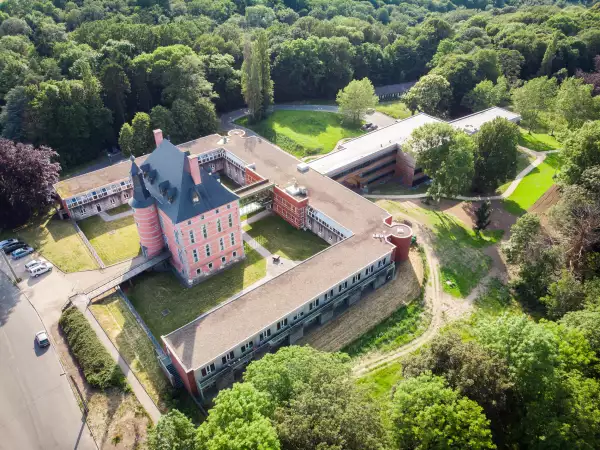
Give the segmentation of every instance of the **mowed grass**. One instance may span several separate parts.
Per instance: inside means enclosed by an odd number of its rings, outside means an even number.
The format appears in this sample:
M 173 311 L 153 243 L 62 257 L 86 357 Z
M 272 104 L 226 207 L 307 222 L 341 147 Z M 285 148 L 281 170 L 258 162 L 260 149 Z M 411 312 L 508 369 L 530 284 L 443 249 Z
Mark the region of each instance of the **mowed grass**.
M 561 148 L 561 143 L 554 137 L 546 133 L 539 133 L 533 132 L 529 133 L 527 129 L 520 128 L 520 133 L 518 143 L 522 146 L 530 149 L 536 151 L 544 152 Z
M 302 261 L 325 249 L 329 246 L 327 242 L 311 232 L 299 230 L 294 227 L 277 215 L 270 215 L 256 222 L 244 226 L 244 231 L 273 254 L 277 254 L 287 259 L 294 261 Z
M 409 117 L 412 115 L 411 112 L 405 104 L 400 100 L 393 100 L 395 101 L 381 102 L 375 107 L 376 111 L 383 113 L 396 119 L 404 119 Z M 367 119 L 368 122 L 368 116 Z
M 16 236 L 29 244 L 45 258 L 64 272 L 74 272 L 86 270 L 97 269 L 98 265 L 80 237 L 72 223 L 57 219 L 53 219 L 48 215 L 33 221 L 15 232 L 5 232 L 0 235 L 0 240 L 11 238 Z
M 523 152 L 518 152 L 516 173 L 517 175 L 527 167 L 528 167 L 531 162 L 535 160 L 535 158 L 531 157 L 527 154 Z M 500 186 L 496 190 L 496 194 L 499 195 L 505 192 L 514 180 L 512 178 L 511 180 L 507 180 L 507 182 Z
M 139 237 L 133 216 L 129 216 L 125 218 L 109 222 L 105 222 L 100 216 L 93 216 L 83 220 L 78 223 L 81 229 L 102 260 L 106 265 L 110 265 L 136 257 L 140 252 Z
M 251 125 L 246 117 L 239 119 L 235 122 L 250 129 L 260 135 L 273 142 L 287 152 L 299 158 L 309 156 L 329 153 L 341 139 L 356 137 L 364 133 L 359 128 L 342 124 L 342 116 L 336 113 L 309 111 L 297 111 L 279 110 L 272 113 L 267 119 Z
M 406 215 L 426 224 L 431 231 L 430 238 L 437 256 L 440 261 L 440 267 L 443 287 L 445 291 L 456 297 L 466 297 L 471 291 L 488 272 L 491 266 L 491 258 L 482 251 L 484 247 L 495 244 L 502 238 L 504 230 L 486 230 L 478 236 L 475 232 L 454 216 L 440 211 L 435 211 L 422 208 L 406 208 L 396 202 L 390 201 L 378 201 L 377 203 L 392 214 L 399 213 Z M 398 216 L 397 220 L 402 220 L 402 216 Z
M 559 168 L 560 162 L 558 154 L 549 154 L 544 161 L 523 178 L 516 189 L 504 202 L 504 208 L 513 215 L 522 215 L 535 204 L 535 203 L 554 183 L 553 177 Z
M 133 305 L 153 334 L 158 339 L 195 319 L 203 313 L 214 307 L 266 276 L 266 260 L 255 251 L 245 246 L 246 257 L 244 261 L 232 266 L 201 283 L 191 288 L 185 288 L 172 272 L 152 273 L 144 273 L 135 278 L 133 287 L 127 289 L 127 294 Z M 168 309 L 167 315 L 161 313 Z
M 152 400 L 162 412 L 166 412 L 170 407 L 175 407 L 184 412 L 196 421 L 198 420 L 199 410 L 191 398 L 185 393 L 176 393 L 161 368 L 154 348 L 148 337 L 138 323 L 119 294 L 113 293 L 90 305 L 90 310 L 134 373 Z
M 379 401 L 384 402 L 390 399 L 392 389 L 402 378 L 402 366 L 400 362 L 394 362 L 394 363 L 373 371 L 358 379 L 357 384 L 362 387 L 365 388 L 374 399 Z
M 108 214 L 112 216 L 123 213 L 129 212 L 131 211 L 131 207 L 126 203 L 105 211 Z

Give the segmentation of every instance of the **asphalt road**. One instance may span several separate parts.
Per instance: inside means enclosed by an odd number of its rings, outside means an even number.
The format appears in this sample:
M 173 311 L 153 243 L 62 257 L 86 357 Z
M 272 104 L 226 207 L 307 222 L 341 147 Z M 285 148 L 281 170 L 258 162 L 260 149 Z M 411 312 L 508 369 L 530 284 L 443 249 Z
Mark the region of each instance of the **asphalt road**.
M 35 333 L 44 328 L 35 311 L 26 298 L 12 285 L 4 274 L 0 272 L 0 449 L 13 450 L 54 450 L 78 449 L 83 450 L 97 450 L 67 379 L 62 375 L 62 369 L 57 356 L 53 348 L 40 349 L 34 342 Z

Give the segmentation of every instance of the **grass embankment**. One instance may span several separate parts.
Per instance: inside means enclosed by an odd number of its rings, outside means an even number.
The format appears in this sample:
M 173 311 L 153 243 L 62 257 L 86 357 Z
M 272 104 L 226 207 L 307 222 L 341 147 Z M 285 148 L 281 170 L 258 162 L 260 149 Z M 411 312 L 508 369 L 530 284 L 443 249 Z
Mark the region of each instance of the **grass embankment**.
M 248 123 L 248 117 L 244 117 L 236 121 L 239 125 L 249 128 L 298 158 L 329 153 L 341 139 L 355 137 L 363 134 L 359 127 L 346 126 L 342 122 L 342 115 L 327 112 L 279 110 L 274 112 L 266 120 L 253 124 Z
M 518 144 L 531 150 L 543 152 L 561 148 L 561 144 L 555 137 L 545 133 L 530 132 L 526 129 L 520 128 L 520 132 Z
M 325 241 L 313 233 L 297 229 L 278 216 L 271 215 L 256 222 L 244 226 L 244 231 L 273 254 L 277 254 L 287 259 L 294 261 L 301 261 L 306 259 L 330 246 Z
M 79 222 L 79 226 L 104 263 L 109 265 L 124 261 L 136 257 L 140 252 L 139 237 L 133 216 L 129 216 L 115 221 L 105 222 L 100 216 L 92 216 Z
M 375 107 L 376 111 L 383 113 L 396 119 L 404 119 L 409 117 L 412 115 L 411 112 L 404 103 L 400 100 L 396 100 L 392 101 L 382 102 Z M 367 119 L 368 122 L 368 116 Z
M 154 402 L 162 412 L 166 412 L 170 407 L 175 407 L 196 420 L 199 410 L 191 398 L 184 392 L 177 392 L 173 389 L 161 368 L 152 344 L 119 294 L 114 293 L 90 305 L 90 309 L 104 330 Z
M 430 237 L 436 254 L 440 261 L 442 282 L 444 290 L 455 297 L 466 297 L 487 273 L 491 266 L 491 258 L 483 252 L 482 248 L 497 243 L 501 238 L 504 232 L 503 230 L 487 230 L 478 235 L 457 218 L 449 214 L 439 211 L 435 211 L 422 208 L 406 208 L 396 202 L 383 200 L 377 203 L 392 214 L 399 213 L 414 218 L 420 222 L 426 224 L 431 231 Z M 402 220 L 402 216 L 398 216 L 397 220 Z
M 549 154 L 544 161 L 523 178 L 516 189 L 504 202 L 504 208 L 513 215 L 522 215 L 535 204 L 535 202 L 555 183 L 553 178 L 559 167 L 559 156 L 556 154 Z
M 46 215 L 13 232 L 4 232 L 0 234 L 0 240 L 11 238 L 16 236 L 29 244 L 45 258 L 64 272 L 74 272 L 99 268 L 98 265 L 80 237 L 72 223 L 56 219 L 52 219 L 50 215 Z
M 59 324 L 62 330 L 65 335 L 71 351 L 75 357 L 84 374 L 87 381 L 90 385 L 103 389 L 111 387 L 126 388 L 127 384 L 124 375 L 119 367 L 100 341 L 89 323 L 82 313 L 76 307 L 71 307 L 63 312 L 59 320 Z
M 207 311 L 216 306 L 255 282 L 266 276 L 266 260 L 255 251 L 245 246 L 246 257 L 244 261 L 234 265 L 201 283 L 191 288 L 184 288 L 177 278 L 171 272 L 155 273 L 144 273 L 135 278 L 133 287 L 127 290 L 127 294 L 135 308 L 151 331 L 157 339 L 188 323 Z M 163 311 L 168 311 L 167 315 L 162 315 Z
M 533 162 L 536 159 L 523 152 L 518 153 L 516 164 L 517 162 L 516 173 L 517 175 L 521 172 Z M 505 183 L 497 188 L 495 192 L 496 195 L 500 195 L 504 193 L 515 179 L 510 179 Z

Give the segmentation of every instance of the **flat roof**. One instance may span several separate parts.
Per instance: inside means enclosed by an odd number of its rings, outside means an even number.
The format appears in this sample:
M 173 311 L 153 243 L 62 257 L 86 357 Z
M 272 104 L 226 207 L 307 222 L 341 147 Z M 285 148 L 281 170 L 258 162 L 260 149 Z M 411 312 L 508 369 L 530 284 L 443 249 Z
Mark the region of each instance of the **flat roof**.
M 448 122 L 452 125 L 465 131 L 470 134 L 477 132 L 482 125 L 499 117 L 505 118 L 510 121 L 514 121 L 522 119 L 520 115 L 500 107 L 494 107 Z
M 407 140 L 415 129 L 425 124 L 429 123 L 444 122 L 441 120 L 423 113 L 420 113 L 408 118 L 353 139 L 341 145 L 339 149 L 313 161 L 308 164 L 311 168 L 324 175 L 332 175 L 354 165 L 361 160 L 370 158 L 374 156 L 379 152 L 384 152 L 390 150 L 392 146 L 400 144 Z
M 310 301 L 365 267 L 391 253 L 393 246 L 384 240 L 374 239 L 372 234 L 389 234 L 394 230 L 383 223 L 384 219 L 390 216 L 388 212 L 333 180 L 313 170 L 302 173 L 297 170 L 299 160 L 259 137 L 231 136 L 224 144 L 220 136 L 213 135 L 184 146 L 199 153 L 201 148 L 207 151 L 220 147 L 232 153 L 247 163 L 256 165 L 255 171 L 280 186 L 285 186 L 294 180 L 308 189 L 309 205 L 320 211 L 336 222 L 352 231 L 352 236 L 333 245 L 262 285 L 228 303 L 222 305 L 184 326 L 163 337 L 164 342 L 178 358 L 186 370 L 195 370 L 209 363 Z
M 130 178 L 131 161 L 127 159 L 120 162 L 101 169 L 60 181 L 53 186 L 58 195 L 64 200 L 74 196 L 80 194 L 123 180 Z M 138 166 L 144 162 L 148 155 L 144 155 L 134 159 Z

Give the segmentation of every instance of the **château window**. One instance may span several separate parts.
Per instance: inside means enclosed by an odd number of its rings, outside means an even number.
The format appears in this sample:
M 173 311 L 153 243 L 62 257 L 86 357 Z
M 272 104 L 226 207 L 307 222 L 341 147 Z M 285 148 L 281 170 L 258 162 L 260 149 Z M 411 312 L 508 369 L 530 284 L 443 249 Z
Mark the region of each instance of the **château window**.
M 234 233 L 231 233 L 230 236 L 230 241 L 232 246 L 236 245 L 235 244 L 235 237 Z
M 204 224 L 202 227 L 203 237 L 206 239 L 208 237 L 207 230 L 207 226 Z
M 222 238 L 220 238 L 219 242 L 220 246 L 220 250 L 223 251 L 224 251 L 225 247 L 224 243 L 224 239 Z
M 194 233 L 191 229 L 189 232 L 190 243 L 193 244 L 195 243 L 195 238 Z
M 193 251 L 193 258 L 195 263 L 197 263 L 199 261 L 198 254 L 197 250 L 195 248 Z
M 228 219 L 229 227 L 231 228 L 233 225 L 233 219 L 232 214 L 230 214 L 228 215 Z
M 221 221 L 219 218 L 217 221 L 217 231 L 220 232 L 222 231 Z
M 237 257 L 237 253 L 235 250 L 232 254 L 233 258 L 236 258 Z
M 210 244 L 206 244 L 205 249 L 206 256 L 209 257 L 211 256 L 211 251 Z

